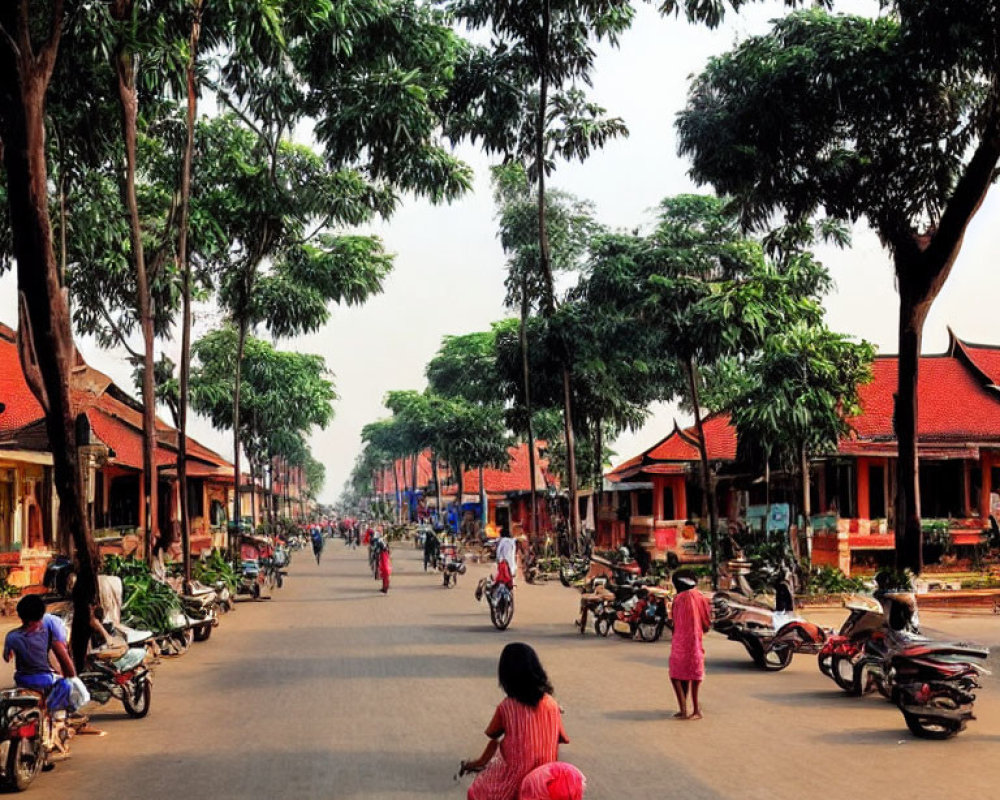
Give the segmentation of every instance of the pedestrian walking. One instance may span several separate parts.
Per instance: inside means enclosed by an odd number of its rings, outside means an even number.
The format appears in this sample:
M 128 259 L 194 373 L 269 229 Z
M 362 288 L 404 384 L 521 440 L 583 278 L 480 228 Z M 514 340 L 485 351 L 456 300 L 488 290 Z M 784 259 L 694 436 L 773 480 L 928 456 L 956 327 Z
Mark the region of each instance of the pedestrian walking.
M 380 550 L 378 554 L 378 573 L 382 583 L 382 588 L 379 590 L 384 594 L 388 593 L 392 568 L 390 550 L 388 545 L 385 541 L 380 539 Z
M 435 528 L 426 532 L 423 545 L 423 565 L 425 573 L 429 565 L 436 568 L 440 552 L 440 541 L 438 537 L 438 529 Z
M 699 702 L 699 689 L 704 677 L 704 658 L 703 635 L 710 630 L 711 616 L 708 602 L 696 588 L 697 580 L 693 572 L 685 568 L 674 572 L 672 579 L 677 593 L 672 605 L 671 614 L 673 625 L 673 631 L 669 661 L 669 673 L 680 711 L 674 715 L 677 719 L 697 720 L 702 718 Z M 692 705 L 691 714 L 688 713 L 688 698 L 690 694 Z
M 316 559 L 317 566 L 320 562 L 321 556 L 324 544 L 322 533 L 318 525 L 313 525 L 310 532 L 313 552 Z
M 552 695 L 553 688 L 535 650 L 526 644 L 517 642 L 506 645 L 501 654 L 498 667 L 499 682 L 507 696 L 497 707 L 493 717 L 485 731 L 489 741 L 480 757 L 462 764 L 463 771 L 480 772 L 468 790 L 467 800 L 517 800 L 524 778 L 538 767 L 557 761 L 559 745 L 569 742 L 562 725 L 561 710 Z

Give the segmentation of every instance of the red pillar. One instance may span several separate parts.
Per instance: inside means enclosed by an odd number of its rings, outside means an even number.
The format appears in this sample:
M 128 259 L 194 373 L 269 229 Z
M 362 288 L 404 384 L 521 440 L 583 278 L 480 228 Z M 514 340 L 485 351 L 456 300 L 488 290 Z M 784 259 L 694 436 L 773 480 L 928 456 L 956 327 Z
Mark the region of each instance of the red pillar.
M 859 519 L 870 519 L 869 465 L 868 458 L 859 458 L 857 462 L 857 514 Z

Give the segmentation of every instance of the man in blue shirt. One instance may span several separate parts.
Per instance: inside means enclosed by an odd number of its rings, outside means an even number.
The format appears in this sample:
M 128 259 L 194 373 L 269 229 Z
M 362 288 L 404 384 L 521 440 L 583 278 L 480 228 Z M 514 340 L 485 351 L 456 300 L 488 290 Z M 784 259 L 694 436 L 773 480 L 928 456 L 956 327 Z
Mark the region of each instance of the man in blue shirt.
M 46 613 L 44 601 L 37 595 L 27 595 L 18 602 L 17 612 L 22 622 L 21 627 L 11 631 L 6 636 L 3 655 L 5 661 L 15 660 L 15 682 L 18 687 L 45 692 L 51 688 L 58 678 L 50 663 L 49 655 L 50 651 L 54 654 L 64 677 L 76 677 L 76 672 L 67 647 L 65 627 L 57 617 Z

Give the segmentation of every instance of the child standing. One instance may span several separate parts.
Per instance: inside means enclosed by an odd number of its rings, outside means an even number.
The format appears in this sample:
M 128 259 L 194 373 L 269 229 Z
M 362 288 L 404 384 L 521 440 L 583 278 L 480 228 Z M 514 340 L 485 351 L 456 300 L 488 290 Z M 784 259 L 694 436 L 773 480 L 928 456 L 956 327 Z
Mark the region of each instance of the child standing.
M 523 643 L 510 643 L 502 651 L 498 668 L 499 682 L 507 696 L 498 706 L 485 732 L 489 741 L 481 756 L 462 765 L 464 771 L 481 771 L 468 790 L 467 800 L 516 800 L 523 780 L 527 774 L 538 767 L 558 760 L 558 746 L 569 742 L 563 728 L 560 708 L 552 696 L 552 687 L 534 649 Z

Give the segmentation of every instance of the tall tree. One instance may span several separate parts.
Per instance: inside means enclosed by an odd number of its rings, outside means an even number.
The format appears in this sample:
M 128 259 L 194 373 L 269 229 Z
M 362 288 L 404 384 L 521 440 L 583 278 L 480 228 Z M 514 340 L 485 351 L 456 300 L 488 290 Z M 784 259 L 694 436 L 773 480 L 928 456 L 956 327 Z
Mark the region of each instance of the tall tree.
M 45 125 L 46 97 L 60 45 L 65 12 L 63 0 L 54 0 L 43 12 L 28 2 L 0 4 L 0 148 L 4 170 L 11 231 L 10 244 L 16 262 L 19 303 L 18 349 L 28 385 L 46 414 L 46 428 L 53 457 L 55 486 L 60 500 L 60 526 L 70 532 L 76 552 L 78 576 L 74 590 L 73 655 L 78 669 L 84 665 L 97 585 L 98 555 L 88 524 L 80 462 L 77 451 L 77 420 L 71 397 L 71 371 L 76 357 L 68 309 L 53 245 L 48 205 L 48 178 Z
M 605 117 L 605 109 L 588 100 L 580 85 L 589 85 L 596 57 L 592 42 L 603 39 L 617 46 L 619 35 L 630 25 L 634 11 L 628 0 L 570 0 L 558 4 L 545 0 L 454 0 L 449 5 L 456 17 L 473 29 L 488 29 L 492 37 L 490 48 L 472 52 L 456 82 L 455 100 L 459 110 L 449 122 L 453 130 L 481 140 L 485 149 L 526 167 L 526 176 L 536 191 L 537 272 L 543 291 L 528 301 L 528 279 L 516 281 L 515 291 L 521 291 L 522 317 L 526 317 L 529 303 L 537 302 L 544 317 L 554 314 L 557 302 L 547 215 L 546 179 L 554 170 L 557 158 L 583 160 L 611 139 L 628 134 L 622 119 Z M 579 533 L 569 366 L 562 369 L 564 432 L 567 443 L 567 464 L 571 534 Z
M 752 38 L 710 64 L 693 83 L 687 107 L 678 118 L 681 152 L 692 156 L 692 177 L 732 196 L 746 226 L 763 226 L 776 212 L 795 222 L 823 214 L 852 222 L 864 219 L 891 254 L 900 299 L 898 388 L 894 415 L 898 449 L 894 519 L 898 565 L 919 572 L 923 565 L 917 454 L 917 384 L 923 325 L 960 252 L 967 227 L 997 176 L 1000 148 L 1000 6 L 993 0 L 941 4 L 928 0 L 901 0 L 889 3 L 892 13 L 877 19 L 829 15 L 818 9 L 797 13 L 778 21 L 769 34 Z

